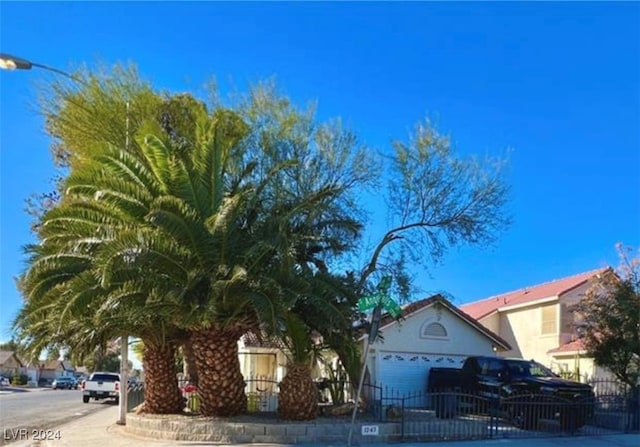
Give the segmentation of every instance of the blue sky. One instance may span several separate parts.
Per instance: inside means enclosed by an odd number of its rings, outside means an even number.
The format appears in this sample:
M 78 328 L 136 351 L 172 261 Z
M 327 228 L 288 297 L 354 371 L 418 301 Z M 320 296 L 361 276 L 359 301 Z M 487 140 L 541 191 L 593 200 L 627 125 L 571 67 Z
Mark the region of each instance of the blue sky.
M 428 272 L 415 270 L 417 283 L 425 292 L 445 290 L 459 304 L 618 262 L 613 245 L 618 241 L 640 247 L 640 3 L 324 3 L 102 3 L 4 2 L 0 3 L 0 50 L 68 71 L 82 63 L 132 61 L 157 88 L 198 91 L 206 80 L 215 75 L 224 94 L 233 84 L 242 90 L 249 83 L 272 76 L 298 105 L 317 99 L 319 119 L 340 116 L 370 147 L 386 151 L 392 138 L 406 138 L 414 124 L 428 115 L 444 133 L 449 133 L 461 154 L 504 154 L 507 148 L 513 148 L 508 179 L 513 189 L 509 208 L 515 222 L 493 247 L 455 249 Z M 53 169 L 42 120 L 32 108 L 36 98 L 34 84 L 50 76 L 46 71 L 0 72 L 1 255 L 0 341 L 10 338 L 10 323 L 22 302 L 13 280 L 24 268 L 22 246 L 32 240 L 23 201 L 32 193 L 48 191 Z M 376 215 L 368 235 L 374 242 L 385 228 L 383 216 Z

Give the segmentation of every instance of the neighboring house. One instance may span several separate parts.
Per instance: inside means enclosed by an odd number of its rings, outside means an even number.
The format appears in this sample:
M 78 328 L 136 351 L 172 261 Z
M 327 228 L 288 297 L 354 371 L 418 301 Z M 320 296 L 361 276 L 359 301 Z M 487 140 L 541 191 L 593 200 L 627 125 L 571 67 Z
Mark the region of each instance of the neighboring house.
M 285 353 L 286 349 L 283 343 L 278 338 L 264 336 L 260 337 L 253 333 L 248 333 L 242 336 L 238 343 L 239 357 L 241 371 L 245 379 L 266 380 L 281 382 L 286 372 L 287 358 Z M 255 386 L 259 386 L 257 382 L 249 382 L 249 391 L 254 391 Z
M 39 381 L 40 371 L 39 365 L 37 362 L 35 365 L 30 361 L 23 369 L 28 378 L 27 383 L 30 386 L 37 386 Z
M 594 364 L 593 360 L 587 353 L 582 340 L 575 340 L 548 351 L 548 355 L 552 357 L 552 361 L 551 366 L 556 372 L 567 373 L 568 377 L 584 381 L 599 378 L 605 379 L 612 378 L 612 373 L 605 368 L 600 367 Z
M 74 373 L 76 377 L 88 377 L 90 374 L 90 372 L 86 366 L 78 366 L 74 368 Z
M 431 367 L 461 367 L 465 359 L 471 355 L 496 355 L 494 353 L 512 349 L 508 342 L 456 307 L 439 294 L 404 306 L 400 320 L 396 320 L 384 314 L 379 325 L 381 337 L 372 344 L 366 361 L 367 369 L 366 375 L 368 383 L 375 383 L 400 394 L 413 393 L 426 389 L 428 374 Z M 368 336 L 364 335 L 359 340 L 363 347 Z
M 22 373 L 24 366 L 23 362 L 19 359 L 14 351 L 0 351 L 0 375 L 4 376 L 10 379 L 14 376 Z
M 507 341 L 512 346 L 511 350 L 501 353 L 505 356 L 533 359 L 550 367 L 558 372 L 577 373 L 582 379 L 606 375 L 603 370 L 595 366 L 592 359 L 587 357 L 584 348 L 578 338 L 574 324 L 575 316 L 571 308 L 582 298 L 594 279 L 611 269 L 606 267 L 506 293 L 461 306 L 462 310 Z
M 74 377 L 75 373 L 74 369 L 67 362 L 59 360 L 49 360 L 45 362 L 40 364 L 40 370 L 39 381 L 48 384 L 59 377 Z

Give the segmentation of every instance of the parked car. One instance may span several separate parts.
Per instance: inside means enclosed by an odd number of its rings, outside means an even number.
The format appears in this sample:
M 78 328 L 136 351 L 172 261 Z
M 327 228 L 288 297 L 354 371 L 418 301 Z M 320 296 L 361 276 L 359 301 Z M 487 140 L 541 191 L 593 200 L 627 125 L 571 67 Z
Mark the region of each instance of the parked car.
M 4 376 L 0 376 L 0 386 L 9 386 L 10 384 L 10 379 Z
M 61 389 L 74 389 L 76 386 L 75 379 L 71 377 L 60 377 L 55 379 L 52 383 L 52 387 L 54 390 Z
M 544 366 L 532 360 L 514 359 L 483 356 L 471 356 L 466 359 L 462 369 L 450 368 L 431 368 L 427 384 L 429 392 L 434 394 L 436 416 L 440 418 L 453 417 L 465 404 L 473 412 L 485 412 L 490 408 L 505 413 L 516 426 L 526 429 L 535 428 L 541 419 L 552 419 L 559 418 L 562 429 L 575 430 L 583 426 L 593 414 L 595 399 L 593 391 L 590 385 L 561 378 Z

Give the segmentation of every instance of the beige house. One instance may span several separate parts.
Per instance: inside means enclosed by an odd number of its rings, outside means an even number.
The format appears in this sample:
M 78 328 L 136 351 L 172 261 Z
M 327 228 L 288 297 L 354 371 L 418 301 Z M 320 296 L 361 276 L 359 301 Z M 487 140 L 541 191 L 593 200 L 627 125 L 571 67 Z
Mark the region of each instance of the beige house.
M 253 333 L 248 333 L 243 335 L 238 343 L 239 358 L 241 371 L 245 379 L 262 380 L 273 380 L 280 382 L 283 378 L 286 372 L 287 358 L 285 353 L 286 349 L 283 343 L 278 338 L 265 336 L 259 337 Z M 250 382 L 249 388 L 257 386 Z
M 605 371 L 595 366 L 592 359 L 587 357 L 583 346 L 578 339 L 574 324 L 575 317 L 571 307 L 580 300 L 595 278 L 607 271 L 608 267 L 583 273 L 506 293 L 461 306 L 463 311 L 503 338 L 511 345 L 513 349 L 500 353 L 504 356 L 533 359 L 550 367 L 557 372 L 577 375 L 582 380 L 606 375 Z
M 21 360 L 19 359 L 14 351 L 0 351 L 0 375 L 4 376 L 10 379 L 14 376 L 22 373 L 24 366 Z
M 44 385 L 48 385 L 54 380 L 60 377 L 74 377 L 75 371 L 73 367 L 66 362 L 61 360 L 49 360 L 40 364 L 39 382 Z

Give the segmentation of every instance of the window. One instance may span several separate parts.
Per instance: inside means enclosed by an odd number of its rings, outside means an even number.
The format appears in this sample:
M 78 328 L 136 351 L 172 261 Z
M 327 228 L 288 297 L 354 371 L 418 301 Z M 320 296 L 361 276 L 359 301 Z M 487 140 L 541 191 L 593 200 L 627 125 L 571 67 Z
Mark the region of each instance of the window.
M 120 380 L 119 375 L 114 373 L 113 374 L 107 373 L 95 373 L 90 377 L 90 381 L 112 382 L 116 382 Z
M 488 359 L 483 359 L 480 363 L 481 370 L 480 373 L 482 375 L 496 376 L 497 377 L 500 373 L 504 371 L 505 367 L 505 362 L 501 359 L 496 359 L 486 358 Z
M 554 304 L 548 306 L 542 307 L 542 317 L 541 332 L 543 335 L 548 334 L 553 334 L 557 333 L 557 306 Z
M 421 338 L 439 337 L 440 338 L 447 337 L 447 332 L 444 326 L 437 322 L 427 324 L 423 325 L 421 332 Z

